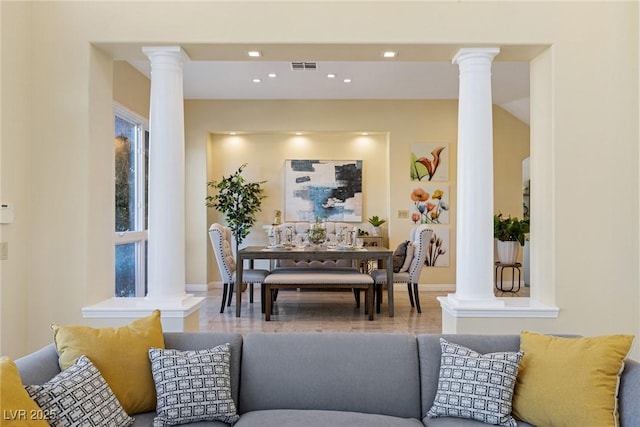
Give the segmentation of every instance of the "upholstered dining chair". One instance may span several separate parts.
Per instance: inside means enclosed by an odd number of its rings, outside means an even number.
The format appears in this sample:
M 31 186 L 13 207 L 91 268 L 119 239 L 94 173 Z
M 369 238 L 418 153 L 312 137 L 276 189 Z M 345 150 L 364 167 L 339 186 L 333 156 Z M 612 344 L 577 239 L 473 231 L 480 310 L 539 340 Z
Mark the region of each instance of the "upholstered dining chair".
M 233 254 L 232 243 L 232 234 L 231 229 L 218 223 L 213 223 L 208 231 L 223 283 L 223 292 L 220 313 L 224 313 L 225 303 L 228 307 L 231 303 L 235 282 L 236 262 Z M 243 269 L 242 277 L 244 282 L 249 284 L 250 298 L 250 303 L 253 303 L 253 299 L 254 284 L 261 284 L 270 271 L 259 269 Z M 262 295 L 261 302 L 262 312 L 264 312 L 264 295 Z M 241 288 L 235 290 L 242 292 Z
M 418 289 L 418 285 L 422 269 L 424 266 L 430 240 L 433 234 L 426 224 L 422 224 L 412 229 L 410 235 L 410 243 L 413 247 L 412 258 L 407 270 L 393 273 L 393 283 L 406 283 L 410 300 L 411 306 L 416 308 L 418 313 L 421 313 Z M 379 314 L 380 306 L 383 294 L 382 289 L 383 285 L 387 284 L 387 276 L 386 269 L 378 269 L 371 272 L 376 288 L 376 309 Z M 393 287 L 393 284 L 388 285 Z

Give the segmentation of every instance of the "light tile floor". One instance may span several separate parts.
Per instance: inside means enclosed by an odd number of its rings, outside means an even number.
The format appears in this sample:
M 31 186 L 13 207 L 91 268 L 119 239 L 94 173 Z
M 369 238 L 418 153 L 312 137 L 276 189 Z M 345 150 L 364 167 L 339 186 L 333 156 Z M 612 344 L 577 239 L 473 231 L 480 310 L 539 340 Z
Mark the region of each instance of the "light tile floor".
M 420 291 L 422 314 L 410 306 L 406 285 L 396 285 L 394 290 L 395 314 L 391 319 L 388 315 L 385 295 L 381 313 L 375 315 L 375 320 L 371 321 L 367 320 L 362 309 L 356 309 L 353 293 L 349 291 L 308 291 L 280 290 L 275 306 L 275 313 L 269 322 L 264 321 L 264 316 L 261 312 L 259 286 L 255 287 L 255 299 L 253 304 L 249 304 L 248 290 L 243 293 L 242 304 L 242 314 L 240 318 L 235 317 L 235 294 L 231 306 L 226 308 L 224 313 L 219 313 L 222 291 L 218 288 L 194 295 L 206 297 L 200 313 L 200 330 L 247 333 L 252 332 L 406 332 L 416 334 L 441 332 L 441 311 L 437 296 L 446 296 L 449 292 Z M 496 296 L 505 297 L 529 296 L 529 288 L 524 286 L 518 294 L 506 293 L 496 291 Z M 364 293 L 361 300 L 364 304 Z

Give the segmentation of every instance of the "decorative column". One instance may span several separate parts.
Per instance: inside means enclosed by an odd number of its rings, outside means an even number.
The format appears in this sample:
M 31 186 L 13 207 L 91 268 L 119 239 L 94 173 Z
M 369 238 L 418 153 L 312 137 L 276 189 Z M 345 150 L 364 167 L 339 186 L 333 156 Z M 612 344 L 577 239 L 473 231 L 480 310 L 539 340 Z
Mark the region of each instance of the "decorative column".
M 499 48 L 464 48 L 459 51 L 452 60 L 459 65 L 459 95 L 457 163 L 457 219 L 456 294 L 448 296 L 450 301 L 459 304 L 481 302 L 491 304 L 491 300 L 495 300 L 493 289 L 494 248 L 493 227 L 494 192 L 493 177 L 493 150 L 491 72 L 492 59 L 499 53 Z
M 150 58 L 151 66 L 150 122 L 148 204 L 148 299 L 185 297 L 185 148 L 184 125 L 183 66 L 189 56 L 178 46 L 143 48 L 143 52 Z
M 148 264 L 148 295 L 143 298 L 111 298 L 83 308 L 83 317 L 89 320 L 89 325 L 94 327 L 119 326 L 151 313 L 155 309 L 160 309 L 163 330 L 168 332 L 199 331 L 199 311 L 204 299 L 185 293 L 185 150 L 183 84 L 183 63 L 189 58 L 179 46 L 142 48 L 151 61 L 151 76 L 149 161 Z

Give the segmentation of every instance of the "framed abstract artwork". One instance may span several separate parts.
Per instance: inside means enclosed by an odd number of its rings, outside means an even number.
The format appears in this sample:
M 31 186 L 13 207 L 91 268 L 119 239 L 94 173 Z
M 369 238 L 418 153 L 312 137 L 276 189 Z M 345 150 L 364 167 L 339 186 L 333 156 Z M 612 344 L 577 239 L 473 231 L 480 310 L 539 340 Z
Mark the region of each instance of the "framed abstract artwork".
M 448 144 L 436 143 L 416 143 L 411 146 L 410 163 L 410 179 L 413 181 L 449 181 L 449 151 Z
M 330 221 L 353 222 L 362 222 L 362 160 L 285 160 L 285 221 L 313 221 L 318 217 L 325 217 Z

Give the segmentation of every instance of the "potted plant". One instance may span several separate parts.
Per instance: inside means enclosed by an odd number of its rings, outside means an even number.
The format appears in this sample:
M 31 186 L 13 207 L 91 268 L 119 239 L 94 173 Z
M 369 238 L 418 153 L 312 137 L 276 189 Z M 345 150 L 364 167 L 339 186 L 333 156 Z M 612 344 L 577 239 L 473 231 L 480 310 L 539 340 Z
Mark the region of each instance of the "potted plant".
M 231 229 L 236 242 L 236 252 L 244 239 L 249 233 L 256 220 L 255 214 L 261 210 L 262 200 L 266 197 L 263 193 L 262 185 L 267 181 L 253 182 L 248 182 L 242 177 L 242 172 L 247 164 L 242 164 L 239 169 L 228 177 L 224 177 L 219 181 L 214 181 L 208 182 L 208 187 L 215 189 L 218 193 L 206 197 L 206 206 L 213 208 L 224 214 L 228 225 Z
M 524 247 L 525 238 L 525 234 L 529 233 L 529 219 L 523 219 L 521 220 L 516 217 L 509 216 L 505 218 L 501 213 L 494 216 L 494 236 L 498 241 L 497 245 L 498 259 L 501 264 L 515 264 L 518 253 L 518 244 Z
M 368 217 L 368 221 L 372 226 L 372 235 L 377 236 L 381 234 L 380 232 L 381 228 L 380 227 L 387 221 L 385 220 L 380 218 L 376 215 L 373 216 L 369 218 Z

